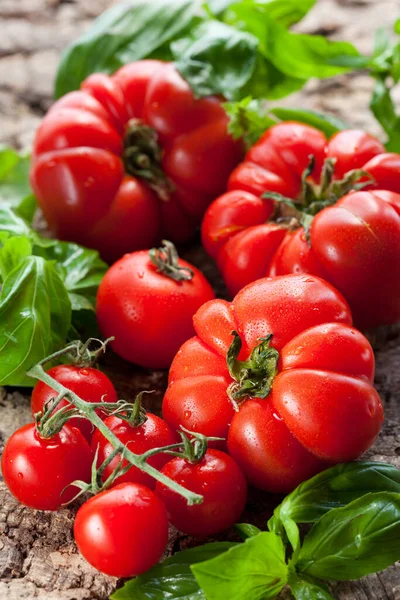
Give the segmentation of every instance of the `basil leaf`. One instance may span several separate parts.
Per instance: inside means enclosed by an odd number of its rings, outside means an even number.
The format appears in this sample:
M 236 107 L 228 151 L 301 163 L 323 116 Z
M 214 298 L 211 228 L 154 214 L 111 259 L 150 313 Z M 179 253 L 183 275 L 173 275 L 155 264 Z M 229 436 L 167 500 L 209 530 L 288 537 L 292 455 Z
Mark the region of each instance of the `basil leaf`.
M 269 528 L 274 530 L 279 529 L 279 523 L 289 518 L 298 523 L 311 523 L 316 521 L 322 516 L 333 508 L 344 506 L 356 499 L 370 492 L 387 491 L 400 493 L 400 471 L 392 465 L 383 463 L 365 461 L 337 465 L 322 472 L 301 484 L 291 493 L 285 499 L 274 511 L 274 515 L 269 522 Z
M 63 344 L 70 326 L 71 316 L 71 306 L 67 291 L 53 265 L 40 257 L 29 256 L 9 273 L 3 282 L 0 298 L 0 385 L 32 385 L 33 381 L 26 377 L 25 373 L 30 367 Z
M 70 293 L 70 297 L 73 310 L 94 310 L 95 300 L 98 287 L 108 267 L 100 258 L 98 252 L 93 250 L 82 247 L 74 243 L 56 241 L 52 240 L 52 245 L 41 249 L 37 248 L 37 253 L 49 260 L 55 261 L 56 268 L 67 289 Z
M 292 33 L 269 16 L 265 11 L 261 13 L 259 5 L 244 1 L 230 7 L 229 12 L 230 24 L 240 27 L 255 36 L 259 41 L 259 51 L 274 64 L 277 69 L 286 75 L 306 80 L 311 77 L 326 78 L 345 72 L 353 68 L 360 68 L 366 65 L 368 61 L 366 57 L 360 55 L 354 46 L 347 42 L 331 42 L 322 36 Z
M 285 560 L 285 550 L 281 539 L 273 533 L 263 532 L 247 539 L 244 543 L 213 559 L 194 565 L 192 570 L 199 585 L 206 595 L 207 600 L 243 600 L 258 600 L 262 598 L 272 598 L 276 596 L 287 582 L 288 570 Z
M 227 542 L 216 542 L 206 544 L 202 546 L 182 551 L 177 553 L 138 577 L 129 581 L 111 596 L 111 600 L 205 600 L 205 596 L 200 589 L 190 568 L 194 564 L 211 559 L 226 553 L 230 549 L 236 546 L 236 544 Z
M 261 19 L 266 15 L 273 19 L 285 27 L 289 27 L 301 21 L 315 4 L 317 0 L 268 0 L 261 2 L 258 0 L 248 0 L 240 2 L 231 1 L 230 3 L 225 2 L 226 8 L 233 6 L 234 8 L 233 14 L 229 14 L 229 9 L 224 16 L 225 22 L 232 23 L 236 22 L 235 7 L 239 5 L 243 6 L 245 10 L 250 7 L 256 10 Z M 209 3 L 212 9 L 213 5 L 219 5 L 223 6 L 223 0 L 214 0 L 214 2 Z M 219 13 L 223 12 L 220 9 Z
M 55 93 L 56 98 L 78 88 L 83 80 L 91 73 L 98 72 L 112 73 L 126 63 L 147 57 L 181 32 L 188 26 L 199 7 L 199 1 L 187 0 L 136 0 L 115 5 L 100 16 L 89 30 L 63 53 L 56 76 Z
M 252 35 L 232 28 L 216 20 L 210 20 L 199 25 L 188 37 L 171 44 L 171 50 L 176 59 L 176 67 L 183 77 L 189 83 L 196 97 L 219 94 L 229 99 L 235 99 L 241 97 L 241 90 L 251 78 L 256 66 L 256 51 L 258 42 Z
M 36 210 L 36 201 L 29 184 L 30 157 L 26 154 L 20 154 L 13 149 L 5 146 L 0 146 L 0 202 L 3 206 L 6 204 L 14 208 L 18 214 L 26 219 L 30 222 Z
M 295 599 L 296 600 L 333 600 L 333 599 L 326 585 L 323 584 L 305 576 L 298 576 L 297 574 L 293 574 L 290 578 L 289 583 L 290 589 Z
M 25 219 L 18 215 L 16 213 L 10 206 L 2 204 L 0 206 L 0 232 L 6 232 L 13 236 L 19 236 L 21 235 L 27 237 L 31 241 L 36 240 L 37 234 L 29 226 Z
M 282 121 L 298 121 L 312 126 L 320 130 L 329 138 L 340 130 L 348 129 L 350 125 L 348 125 L 340 119 L 332 115 L 321 113 L 313 110 L 305 109 L 296 109 L 280 107 L 269 109 L 270 113 Z
M 400 559 L 400 494 L 391 492 L 381 492 L 373 494 L 368 494 L 343 507 L 331 510 L 316 523 L 305 537 L 296 566 L 296 570 L 318 578 L 340 580 L 357 579 L 369 574 L 382 570 Z
M 234 527 L 235 530 L 242 539 L 245 540 L 250 537 L 252 537 L 261 533 L 261 530 L 257 527 L 251 524 L 243 523 L 239 524 L 236 524 Z
M 25 237 L 13 237 L 4 240 L 0 252 L 0 272 L 2 281 L 4 281 L 9 273 L 28 257 L 32 254 L 32 248 L 29 240 Z

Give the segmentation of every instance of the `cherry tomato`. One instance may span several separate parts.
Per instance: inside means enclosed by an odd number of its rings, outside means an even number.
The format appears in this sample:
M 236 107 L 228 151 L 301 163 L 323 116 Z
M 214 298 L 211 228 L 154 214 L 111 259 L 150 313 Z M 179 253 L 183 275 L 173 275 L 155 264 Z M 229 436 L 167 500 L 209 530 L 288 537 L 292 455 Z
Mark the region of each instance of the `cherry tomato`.
M 77 480 L 90 481 L 92 458 L 92 453 L 86 440 L 78 429 L 66 424 L 57 435 L 47 439 L 41 438 L 36 429 L 35 424 L 30 423 L 17 430 L 7 441 L 2 456 L 2 472 L 6 485 L 14 497 L 21 503 L 32 508 L 43 510 L 57 510 L 62 504 L 71 500 L 79 492 L 78 488 L 68 485 Z
M 118 577 L 133 577 L 146 571 L 158 562 L 165 548 L 168 538 L 168 523 L 166 510 L 164 504 L 150 489 L 139 483 L 123 483 L 93 497 L 83 504 L 77 513 L 74 525 L 74 536 L 80 552 L 87 561 L 98 570 L 108 575 Z
M 118 401 L 117 393 L 110 379 L 103 373 L 95 368 L 87 367 L 82 368 L 72 365 L 60 365 L 49 369 L 48 374 L 61 384 L 88 402 L 109 402 L 114 403 Z M 31 401 L 31 409 L 33 415 L 43 410 L 46 403 L 50 400 L 57 397 L 58 393 L 40 380 L 33 389 Z M 88 441 L 90 442 L 93 432 L 93 426 L 89 421 L 83 418 L 76 417 L 70 420 L 68 424 L 79 428 Z M 67 400 L 62 400 L 58 406 L 58 409 L 69 404 Z M 98 408 L 97 414 L 103 418 L 106 418 L 106 413 Z
M 31 182 L 40 205 L 53 232 L 58 238 L 70 240 L 98 249 L 105 260 L 114 261 L 127 252 L 150 247 L 166 237 L 177 243 L 185 241 L 193 234 L 210 202 L 223 191 L 230 173 L 243 156 L 243 145 L 228 134 L 228 117 L 222 105 L 222 99 L 217 97 L 195 98 L 191 89 L 172 64 L 156 60 L 140 60 L 124 66 L 111 76 L 99 73 L 90 75 L 81 85 L 81 89 L 65 95 L 53 105 L 43 120 L 36 135 L 32 155 Z
M 194 334 L 192 319 L 194 314 L 201 305 L 215 296 L 209 283 L 200 271 L 182 259 L 177 260 L 177 269 L 190 269 L 194 275 L 191 279 L 177 281 L 159 271 L 150 259 L 148 251 L 140 251 L 126 255 L 109 269 L 99 287 L 96 307 L 98 323 L 103 335 L 107 337 L 114 336 L 115 340 L 110 343 L 115 352 L 128 361 L 150 368 L 167 368 L 181 344 Z
M 193 463 L 184 458 L 175 457 L 163 467 L 162 473 L 191 491 L 203 495 L 203 500 L 201 504 L 189 506 L 184 498 L 160 482 L 156 486 L 156 492 L 166 505 L 170 522 L 179 530 L 189 535 L 200 537 L 206 537 L 228 529 L 237 522 L 244 509 L 247 497 L 247 486 L 245 478 L 235 461 L 227 454 L 215 449 L 208 449 L 205 455 L 199 462 Z
M 140 425 L 133 426 L 116 416 L 110 416 L 105 420 L 105 424 L 129 450 L 136 454 L 141 454 L 150 449 L 174 444 L 178 441 L 178 437 L 165 421 L 153 414 L 147 413 L 146 421 Z M 135 467 L 131 467 L 129 471 L 115 480 L 115 485 L 124 482 L 138 482 L 150 488 L 155 488 L 155 481 L 152 477 Z M 94 453 L 98 449 L 98 467 L 112 453 L 113 447 L 106 439 L 98 429 L 93 436 L 91 446 Z M 148 459 L 147 463 L 159 470 L 170 460 L 170 455 L 159 453 Z M 103 482 L 108 478 L 120 462 L 120 458 L 116 457 L 108 464 L 103 473 Z M 123 459 L 123 466 L 128 465 L 127 461 Z
M 216 260 L 228 289 L 232 296 L 249 283 L 263 277 L 299 273 L 311 273 L 327 280 L 341 292 L 349 303 L 357 326 L 364 327 L 395 323 L 400 317 L 400 155 L 386 153 L 383 145 L 371 135 L 359 130 L 341 130 L 328 141 L 321 132 L 307 125 L 287 122 L 275 125 L 250 149 L 243 163 L 234 170 L 228 182 L 228 192 L 216 199 L 207 210 L 202 225 L 203 243 L 208 253 Z M 301 208 L 301 169 L 305 168 L 311 154 L 315 159 L 315 166 L 308 182 L 319 183 L 323 158 L 334 159 L 334 180 L 339 180 L 353 169 L 364 169 L 375 179 L 364 191 L 345 193 L 332 205 L 321 204 L 309 225 L 308 235 L 297 220 L 297 231 L 293 230 L 296 219 L 277 223 L 269 222 L 273 209 L 273 201 L 260 198 L 264 192 L 276 192 L 292 199 Z
M 217 299 L 204 304 L 195 315 L 194 322 L 197 335 L 182 346 L 171 365 L 169 384 L 163 400 L 163 417 L 175 430 L 181 426 L 208 436 L 226 437 L 229 451 L 252 485 L 274 492 L 288 492 L 305 479 L 335 463 L 354 460 L 370 447 L 378 435 L 383 419 L 383 407 L 373 384 L 374 368 L 374 354 L 368 340 L 353 327 L 349 307 L 339 292 L 328 283 L 312 275 L 288 275 L 274 278 L 262 279 L 246 286 L 231 303 Z M 238 413 L 234 409 L 234 402 L 239 405 Z

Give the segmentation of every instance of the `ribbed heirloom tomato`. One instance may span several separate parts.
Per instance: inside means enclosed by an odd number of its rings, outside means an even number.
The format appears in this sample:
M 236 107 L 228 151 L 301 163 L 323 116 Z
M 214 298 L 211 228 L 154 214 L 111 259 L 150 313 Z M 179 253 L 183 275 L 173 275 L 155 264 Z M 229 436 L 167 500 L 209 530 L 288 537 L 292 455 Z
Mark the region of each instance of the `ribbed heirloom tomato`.
M 190 88 L 172 64 L 154 60 L 142 60 L 124 66 L 112 76 L 93 74 L 82 83 L 80 90 L 69 93 L 54 104 L 45 117 L 36 135 L 32 155 L 31 183 L 48 223 L 57 237 L 78 242 L 98 250 L 106 260 L 113 261 L 127 252 L 152 246 L 165 236 L 177 243 L 188 239 L 200 221 L 208 204 L 224 190 L 230 173 L 242 157 L 242 143 L 233 140 L 227 132 L 228 118 L 218 97 L 195 99 Z
M 215 258 L 228 288 L 233 295 L 250 282 L 262 277 L 298 273 L 312 273 L 329 281 L 343 294 L 350 305 L 355 322 L 360 328 L 393 323 L 400 319 L 400 194 L 400 155 L 386 152 L 382 144 L 371 135 L 357 130 L 344 130 L 333 136 L 328 142 L 323 133 L 312 127 L 300 123 L 288 122 L 271 127 L 248 152 L 245 161 L 234 170 L 228 182 L 228 192 L 218 198 L 207 210 L 202 227 L 203 243 L 209 254 Z M 275 192 L 296 201 L 301 213 L 295 213 L 296 219 L 269 223 L 274 207 L 273 201 L 261 197 L 264 192 Z M 337 182 L 355 169 L 363 169 L 375 179 L 365 190 L 347 193 L 349 185 Z M 315 162 L 306 191 L 302 183 L 302 176 L 310 161 L 311 155 Z M 321 185 L 312 191 L 310 185 L 321 181 Z M 325 185 L 333 171 L 334 176 L 330 186 Z M 301 222 L 306 224 L 309 234 L 300 226 Z M 353 184 L 362 174 L 355 174 Z
M 270 279 L 261 279 L 245 287 L 230 303 L 219 299 L 208 302 L 195 314 L 194 323 L 197 334 L 181 347 L 171 366 L 169 384 L 162 406 L 164 419 L 174 428 L 181 426 L 208 436 L 227 437 L 229 452 L 254 486 L 275 492 L 287 492 L 312 475 L 334 463 L 349 461 L 358 457 L 372 444 L 379 432 L 383 419 L 383 408 L 373 384 L 374 370 L 374 355 L 368 340 L 353 327 L 349 307 L 339 292 L 328 283 L 312 275 L 289 275 Z M 234 407 L 235 403 L 239 405 L 238 413 Z

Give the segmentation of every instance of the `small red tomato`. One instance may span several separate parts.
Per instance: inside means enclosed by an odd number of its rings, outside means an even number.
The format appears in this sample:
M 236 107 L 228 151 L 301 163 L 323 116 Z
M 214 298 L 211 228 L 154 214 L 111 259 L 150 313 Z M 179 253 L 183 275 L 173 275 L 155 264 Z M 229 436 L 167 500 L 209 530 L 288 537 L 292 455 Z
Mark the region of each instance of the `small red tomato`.
M 247 497 L 247 486 L 245 478 L 235 461 L 228 455 L 216 449 L 208 449 L 204 457 L 198 463 L 190 463 L 186 458 L 175 457 L 162 468 L 162 473 L 191 491 L 202 495 L 204 499 L 201 504 L 189 506 L 184 498 L 160 482 L 156 486 L 156 492 L 166 505 L 170 522 L 178 529 L 186 534 L 201 537 L 209 536 L 225 530 L 232 526 L 240 516 L 244 509 Z
M 168 538 L 168 521 L 165 506 L 153 492 L 141 484 L 135 483 L 123 483 L 93 497 L 83 504 L 77 513 L 74 525 L 74 536 L 79 550 L 85 559 L 98 570 L 108 575 L 118 577 L 130 577 L 138 575 L 148 570 L 158 562 L 165 548 Z
M 148 412 L 146 422 L 138 426 L 133 426 L 116 416 L 110 416 L 105 420 L 105 424 L 118 438 L 124 444 L 134 453 L 141 454 L 150 449 L 175 444 L 178 440 L 177 436 L 164 420 Z M 149 475 L 137 468 L 132 466 L 127 473 L 117 478 L 115 483 L 119 484 L 123 482 L 137 482 L 151 488 L 155 488 L 155 480 Z M 113 446 L 102 434 L 98 429 L 93 436 L 91 446 L 94 453 L 98 448 L 98 467 L 113 452 Z M 148 459 L 147 463 L 159 470 L 170 460 L 170 455 L 163 453 L 159 453 Z M 103 482 L 108 478 L 120 462 L 120 457 L 116 457 L 108 464 L 103 473 Z M 127 465 L 129 461 L 123 460 L 123 466 Z
M 114 351 L 124 359 L 148 368 L 168 368 L 176 352 L 183 343 L 194 335 L 193 316 L 200 306 L 215 296 L 209 283 L 200 271 L 185 261 L 178 258 L 174 246 L 168 243 L 158 253 L 156 260 L 157 265 L 153 263 L 148 251 L 140 251 L 126 255 L 112 266 L 106 274 L 100 285 L 97 298 L 97 316 L 100 329 L 105 337 L 116 337 L 111 344 Z
M 117 393 L 110 379 L 102 372 L 94 368 L 87 367 L 83 368 L 72 365 L 59 365 L 49 370 L 48 374 L 61 384 L 88 402 L 117 402 L 118 398 Z M 43 382 L 39 381 L 32 392 L 31 405 L 32 414 L 43 411 L 45 404 L 50 400 L 57 397 L 57 392 Z M 90 442 L 93 432 L 93 426 L 87 419 L 77 417 L 70 420 L 69 425 L 78 427 L 85 437 Z M 62 400 L 58 406 L 58 409 L 63 407 L 69 404 L 66 400 Z M 102 411 L 98 409 L 97 414 L 103 418 L 107 415 Z
M 5 446 L 2 457 L 2 471 L 5 482 L 12 495 L 21 503 L 32 508 L 40 510 L 57 510 L 62 504 L 71 500 L 77 492 L 77 488 L 67 486 L 76 480 L 90 481 L 92 454 L 89 446 L 86 440 L 78 429 L 66 424 L 57 435 L 47 439 L 41 438 L 37 431 L 35 424 L 31 423 L 20 428 L 10 437 Z

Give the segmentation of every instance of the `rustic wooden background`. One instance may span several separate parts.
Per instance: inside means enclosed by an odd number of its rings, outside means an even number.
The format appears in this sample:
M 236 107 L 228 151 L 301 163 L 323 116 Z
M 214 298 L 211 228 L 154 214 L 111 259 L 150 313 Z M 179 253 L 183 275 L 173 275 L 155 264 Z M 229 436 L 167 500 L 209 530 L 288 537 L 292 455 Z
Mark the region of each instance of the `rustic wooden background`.
M 0 141 L 19 147 L 29 147 L 35 129 L 52 100 L 53 81 L 60 53 L 67 44 L 87 28 L 94 16 L 112 4 L 111 0 L 0 0 Z M 118 584 L 116 580 L 97 573 L 77 553 L 72 539 L 73 508 L 54 513 L 41 513 L 21 507 L 13 500 L 0 481 L 0 600 L 83 600 L 90 599 L 105 600 Z M 400 13 L 400 0 L 318 0 L 316 6 L 298 28 L 302 32 L 325 34 L 333 39 L 351 40 L 362 52 L 370 52 L 372 45 L 372 34 L 379 26 L 390 27 Z M 400 326 L 368 333 L 376 351 L 377 367 L 376 384 L 385 403 L 386 420 L 382 434 L 368 457 L 400 466 L 400 439 L 398 427 L 400 422 Z M 367 75 L 357 74 L 322 82 L 312 80 L 301 93 L 283 101 L 285 105 L 308 107 L 332 112 L 357 127 L 364 127 L 377 134 L 382 134 L 367 108 L 373 84 Z M 332 587 L 333 595 L 339 600 L 400 600 L 400 565 L 396 564 L 382 573 L 365 578 L 359 582 L 336 584 Z M 157 410 L 166 380 L 166 373 L 137 370 L 110 357 L 104 367 L 115 375 L 120 394 L 132 398 L 138 389 L 156 389 L 158 393 L 151 399 L 151 408 Z M 6 439 L 16 428 L 30 420 L 29 398 L 20 391 L 0 389 L 0 452 Z M 264 524 L 270 508 L 276 499 L 265 500 L 260 493 L 251 496 L 247 517 L 260 525 Z M 221 289 L 216 271 L 195 243 L 187 249 L 185 256 L 203 269 L 217 288 Z M 190 539 L 171 531 L 170 552 L 193 543 Z

